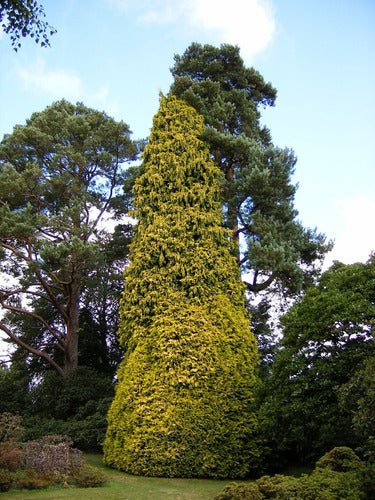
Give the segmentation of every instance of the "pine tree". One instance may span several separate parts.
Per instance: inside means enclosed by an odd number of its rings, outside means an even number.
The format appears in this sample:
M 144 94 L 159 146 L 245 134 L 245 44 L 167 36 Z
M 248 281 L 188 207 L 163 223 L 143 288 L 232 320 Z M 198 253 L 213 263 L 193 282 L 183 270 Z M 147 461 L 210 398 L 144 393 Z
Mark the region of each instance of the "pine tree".
M 53 367 L 63 379 L 78 366 L 80 315 L 83 299 L 86 307 L 98 285 L 103 268 L 107 270 L 107 277 L 114 283 L 117 275 L 113 270 L 115 259 L 108 255 L 108 230 L 102 225 L 105 217 L 122 214 L 114 203 L 123 183 L 124 164 L 135 157 L 137 147 L 131 140 L 128 125 L 114 120 L 104 113 L 88 108 L 81 103 L 74 104 L 61 100 L 32 115 L 25 125 L 16 125 L 12 133 L 5 136 L 0 145 L 0 309 L 0 331 L 4 333 L 18 346 L 29 353 L 29 358 L 37 358 L 46 366 Z
M 226 44 L 217 47 L 192 43 L 182 56 L 175 55 L 175 64 L 171 70 L 174 77 L 170 92 L 188 103 L 204 116 L 206 128 L 201 136 L 209 145 L 212 156 L 223 173 L 223 199 L 227 226 L 231 231 L 233 240 L 239 241 L 242 234 L 241 251 L 238 257 L 243 273 L 247 275 L 247 287 L 252 296 L 264 291 L 275 292 L 292 297 L 313 283 L 320 274 L 320 269 L 325 253 L 332 248 L 324 235 L 303 226 L 297 218 L 298 214 L 294 206 L 296 188 L 292 182 L 296 159 L 292 150 L 278 148 L 272 142 L 270 132 L 261 122 L 260 108 L 274 105 L 277 91 L 253 68 L 247 68 L 240 56 L 239 47 Z
M 228 230 L 224 229 L 220 195 L 220 171 L 211 160 L 208 148 L 199 138 L 204 128 L 203 119 L 193 108 L 171 96 L 161 99 L 160 108 L 155 117 L 149 142 L 144 153 L 144 173 L 134 185 L 136 214 L 138 223 L 131 249 L 131 263 L 126 272 L 125 290 L 123 294 L 119 335 L 126 354 L 118 373 L 118 388 L 108 416 L 109 424 L 104 449 L 105 464 L 134 474 L 176 477 L 243 477 L 255 462 L 259 452 L 255 437 L 257 423 L 253 405 L 254 370 L 258 360 L 255 338 L 250 331 L 245 307 L 244 290 Z

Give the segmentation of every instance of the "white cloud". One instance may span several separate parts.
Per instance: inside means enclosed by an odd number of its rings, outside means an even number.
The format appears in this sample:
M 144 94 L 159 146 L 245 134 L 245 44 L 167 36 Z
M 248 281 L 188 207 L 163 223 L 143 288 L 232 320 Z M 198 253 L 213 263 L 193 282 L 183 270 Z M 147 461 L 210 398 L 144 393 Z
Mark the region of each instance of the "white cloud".
M 72 72 L 67 71 L 63 69 L 48 69 L 45 62 L 42 58 L 38 58 L 35 63 L 26 67 L 18 67 L 18 76 L 26 89 L 31 90 L 41 91 L 48 94 L 54 99 L 66 98 L 72 100 L 79 100 L 83 95 L 83 86 L 79 77 Z
M 217 40 L 228 43 L 235 44 L 240 46 L 242 55 L 247 61 L 251 60 L 253 56 L 266 48 L 271 43 L 275 29 L 274 13 L 269 2 L 262 0 L 233 0 L 229 2 L 220 0 L 190 0 L 191 12 L 189 18 L 190 23 L 194 26 L 200 29 L 204 29 L 212 32 Z
M 221 0 L 141 0 L 130 5 L 129 0 L 108 0 L 113 5 L 126 12 L 138 12 L 137 22 L 162 25 L 178 23 L 182 29 L 188 27 L 193 30 L 195 35 L 202 33 L 216 44 L 225 43 L 239 45 L 242 55 L 248 64 L 256 54 L 263 50 L 271 43 L 275 30 L 274 10 L 270 0 Z
M 72 102 L 82 101 L 86 105 L 100 110 L 105 109 L 108 114 L 112 116 L 118 112 L 118 106 L 111 99 L 110 90 L 109 85 L 103 85 L 100 89 L 95 89 L 91 92 L 87 89 L 82 80 L 74 72 L 59 68 L 50 69 L 42 58 L 39 57 L 36 62 L 25 67 L 18 67 L 17 74 L 24 88 L 32 92 L 38 93 L 42 92 L 52 100 L 58 100 L 64 98 Z
M 366 262 L 371 252 L 375 250 L 375 233 L 373 229 L 373 223 L 375 216 L 375 202 L 373 196 L 369 193 L 364 193 L 354 198 L 350 198 L 341 200 L 336 204 L 340 212 L 344 222 L 342 230 L 336 238 L 334 249 L 328 255 L 325 262 L 330 266 L 333 260 L 338 260 L 346 264 L 350 264 L 356 262 Z

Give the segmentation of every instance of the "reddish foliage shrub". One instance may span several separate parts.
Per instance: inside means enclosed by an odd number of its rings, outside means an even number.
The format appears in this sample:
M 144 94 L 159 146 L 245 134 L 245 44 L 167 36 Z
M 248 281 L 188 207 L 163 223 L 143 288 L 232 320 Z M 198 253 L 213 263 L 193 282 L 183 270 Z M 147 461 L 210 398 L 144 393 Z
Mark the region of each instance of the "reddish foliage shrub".
M 8 469 L 9 471 L 14 471 L 22 467 L 23 461 L 23 453 L 18 444 L 12 441 L 7 443 L 0 443 L 0 468 Z

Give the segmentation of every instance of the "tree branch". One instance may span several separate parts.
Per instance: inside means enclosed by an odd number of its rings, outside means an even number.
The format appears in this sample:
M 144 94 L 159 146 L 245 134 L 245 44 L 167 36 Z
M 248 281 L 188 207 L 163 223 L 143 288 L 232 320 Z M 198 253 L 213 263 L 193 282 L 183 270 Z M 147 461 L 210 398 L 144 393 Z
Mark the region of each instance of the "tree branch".
M 244 281 L 244 283 L 247 287 L 250 292 L 256 293 L 265 289 L 276 279 L 276 274 L 272 273 L 265 281 L 261 283 L 257 283 L 256 280 L 257 272 L 254 278 L 253 283 L 251 283 Z
M 11 330 L 7 328 L 4 324 L 0 323 L 0 329 L 4 331 L 11 339 L 30 353 L 35 355 L 44 359 L 52 366 L 56 369 L 60 376 L 65 377 L 65 374 L 63 370 L 46 352 L 36 349 L 29 345 L 24 342 L 11 332 Z
M 64 337 L 58 332 L 54 329 L 39 315 L 21 307 L 14 306 L 4 303 L 4 298 L 2 295 L 0 298 L 0 302 L 3 309 L 27 315 L 39 321 L 58 342 L 59 344 L 64 345 Z M 0 326 L 2 325 L 0 322 Z

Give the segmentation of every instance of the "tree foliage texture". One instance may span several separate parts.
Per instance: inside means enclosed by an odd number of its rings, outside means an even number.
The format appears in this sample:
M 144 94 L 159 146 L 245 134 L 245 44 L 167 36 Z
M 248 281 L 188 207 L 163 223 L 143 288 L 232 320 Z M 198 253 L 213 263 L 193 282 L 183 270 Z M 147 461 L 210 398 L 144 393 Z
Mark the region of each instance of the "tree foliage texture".
M 243 284 L 230 241 L 229 233 L 223 226 L 220 198 L 220 172 L 211 160 L 207 146 L 198 138 L 204 129 L 203 119 L 193 108 L 172 96 L 161 99 L 160 108 L 154 119 L 150 140 L 144 153 L 144 173 L 135 184 L 135 215 L 139 220 L 131 249 L 131 263 L 126 272 L 119 333 L 126 354 L 118 373 L 119 383 L 114 401 L 109 412 L 109 424 L 104 449 L 106 464 L 139 475 L 182 477 L 242 477 L 255 462 L 259 452 L 253 436 L 257 424 L 253 406 L 254 370 L 258 360 L 255 340 L 249 329 L 249 319 L 246 314 Z
M 343 399 L 342 390 L 348 391 L 349 381 L 363 369 L 365 362 L 374 357 L 375 347 L 373 332 L 375 317 L 375 261 L 373 257 L 365 264 L 361 263 L 346 265 L 337 262 L 323 274 L 318 285 L 309 289 L 304 296 L 282 319 L 284 337 L 274 363 L 272 377 L 264 391 L 262 411 L 267 423 L 265 432 L 275 452 L 289 453 L 299 459 L 314 459 L 334 445 L 358 448 L 369 436 L 369 432 L 356 433 L 352 425 L 353 416 L 361 414 L 363 403 L 358 385 L 355 397 Z
M 296 161 L 292 150 L 278 148 L 273 145 L 269 131 L 260 124 L 260 106 L 274 106 L 276 91 L 254 68 L 246 68 L 239 54 L 239 47 L 224 44 L 220 48 L 193 43 L 182 56 L 176 55 L 172 73 L 174 77 L 171 92 L 188 103 L 204 116 L 206 127 L 201 137 L 208 143 L 215 162 L 223 171 L 224 197 L 227 227 L 231 230 L 233 239 L 241 242 L 242 251 L 239 258 L 243 271 L 249 274 L 248 290 L 255 293 L 280 286 L 284 293 L 294 294 L 315 278 L 319 270 L 317 265 L 329 247 L 324 236 L 301 226 L 294 205 L 295 186 L 290 183 Z
M 371 356 L 367 361 L 363 368 L 357 372 L 355 374 L 346 385 L 341 388 L 340 393 L 340 404 L 348 406 L 352 409 L 352 419 L 354 429 L 361 444 L 360 449 L 365 458 L 375 465 L 375 356 Z
M 36 43 L 42 46 L 50 46 L 49 37 L 56 33 L 56 30 L 43 20 L 45 16 L 43 6 L 39 4 L 36 0 L 1 0 L 0 5 L 0 21 L 2 30 L 7 34 L 9 34 L 13 48 L 16 52 L 21 46 L 21 37 L 30 37 L 34 39 Z
M 42 112 L 33 114 L 24 126 L 16 126 L 11 134 L 5 137 L 0 146 L 0 227 L 1 271 L 5 277 L 0 288 L 0 304 L 5 313 L 0 322 L 0 329 L 26 351 L 43 359 L 64 376 L 77 367 L 80 307 L 80 303 L 95 269 L 100 268 L 105 261 L 103 248 L 108 237 L 101 221 L 111 210 L 111 204 L 122 184 L 124 163 L 135 156 L 135 148 L 129 137 L 130 133 L 127 125 L 113 120 L 104 113 L 87 108 L 82 104 L 73 105 L 63 100 L 48 107 Z M 25 317 L 28 327 L 25 331 Z

